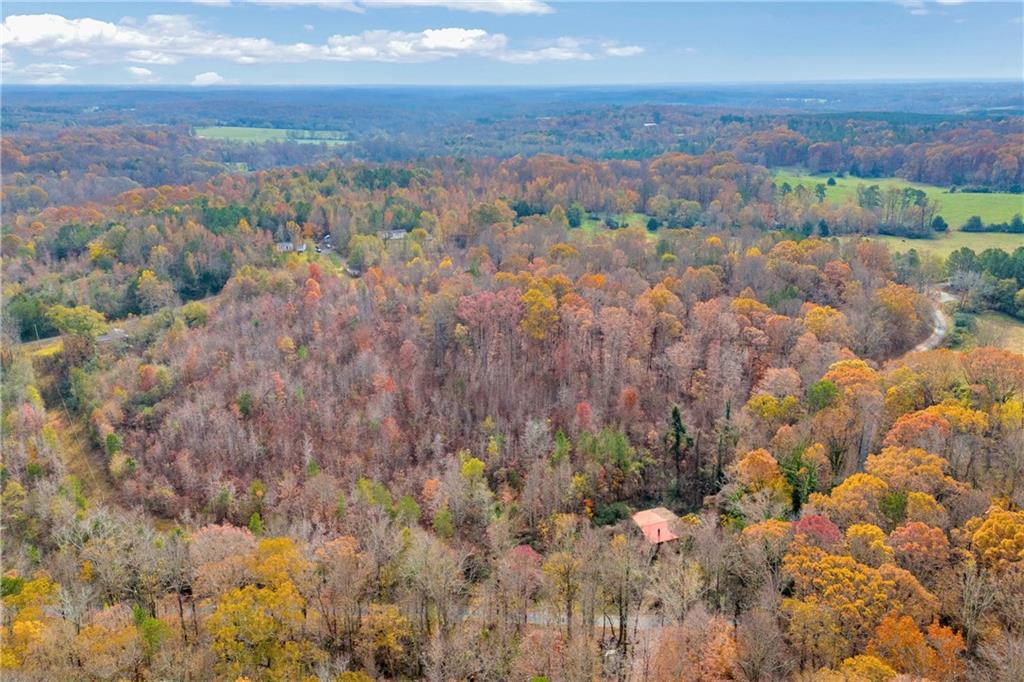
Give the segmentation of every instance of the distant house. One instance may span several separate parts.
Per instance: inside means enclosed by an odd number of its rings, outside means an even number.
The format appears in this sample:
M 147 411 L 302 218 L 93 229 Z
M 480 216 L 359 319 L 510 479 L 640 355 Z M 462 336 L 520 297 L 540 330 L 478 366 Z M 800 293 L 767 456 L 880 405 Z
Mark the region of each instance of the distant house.
M 291 242 L 277 242 L 275 245 L 277 251 L 285 253 L 290 252 L 305 253 L 307 250 L 307 246 L 305 242 L 300 243 L 297 247 Z
M 407 235 L 406 231 L 402 229 L 394 229 L 392 230 L 384 230 L 378 232 L 378 236 L 384 241 L 404 239 Z
M 632 516 L 634 522 L 643 534 L 646 540 L 650 543 L 656 545 L 678 539 L 677 526 L 679 519 L 674 513 L 663 507 L 657 507 L 651 509 L 639 511 Z
M 513 562 L 520 564 L 539 567 L 543 563 L 543 558 L 538 552 L 528 545 L 521 544 L 509 550 L 508 555 Z
M 106 343 L 114 341 L 128 339 L 129 335 L 123 328 L 114 327 L 108 332 L 97 337 L 97 342 L 102 343 Z

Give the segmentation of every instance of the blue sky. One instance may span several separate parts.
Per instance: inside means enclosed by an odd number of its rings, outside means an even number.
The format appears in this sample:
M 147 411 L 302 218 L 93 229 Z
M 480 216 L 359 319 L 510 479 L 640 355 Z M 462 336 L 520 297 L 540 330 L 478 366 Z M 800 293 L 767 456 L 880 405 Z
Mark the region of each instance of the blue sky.
M 192 2 L 7 2 L 3 3 L 3 83 L 188 85 L 327 84 L 607 84 L 953 79 L 1020 79 L 1024 70 L 1022 3 L 908 0 L 855 2 L 546 2 L 542 0 L 207 0 Z

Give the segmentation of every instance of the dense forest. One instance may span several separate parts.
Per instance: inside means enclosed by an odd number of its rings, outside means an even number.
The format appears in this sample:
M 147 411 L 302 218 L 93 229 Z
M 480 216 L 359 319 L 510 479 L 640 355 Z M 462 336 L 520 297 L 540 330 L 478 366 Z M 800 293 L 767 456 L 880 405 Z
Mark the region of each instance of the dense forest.
M 1021 680 L 1024 667 L 1024 347 L 949 346 L 939 290 L 957 315 L 989 310 L 1024 319 L 1024 246 L 956 250 L 946 257 L 913 246 L 895 254 L 870 234 L 926 237 L 961 225 L 941 225 L 942 203 L 911 187 L 880 187 L 869 179 L 889 176 L 976 191 L 1020 191 L 1024 180 L 1024 124 L 1019 116 L 853 114 L 649 103 L 566 105 L 551 122 L 525 114 L 469 120 L 440 111 L 423 132 L 350 130 L 352 144 L 236 143 L 198 139 L 192 130 L 210 119 L 140 121 L 123 112 L 65 128 L 58 113 L 14 100 L 15 124 L 3 139 L 2 669 L 11 680 L 483 680 L 902 681 Z M 862 188 L 842 202 L 825 201 L 826 190 L 776 182 L 774 168 L 865 178 Z M 661 507 L 671 514 L 671 541 L 655 542 L 635 527 L 634 512 Z
M 916 189 L 865 185 L 844 203 L 824 202 L 824 182 L 814 191 L 775 182 L 765 166 L 737 161 L 733 153 L 693 155 L 670 153 L 644 161 L 599 161 L 543 155 L 502 161 L 441 159 L 391 166 L 333 161 L 309 167 L 225 175 L 187 185 L 162 185 L 123 192 L 104 202 L 90 202 L 15 212 L 7 223 L 3 246 L 6 254 L 7 320 L 24 341 L 57 333 L 46 313 L 46 305 L 88 305 L 112 319 L 152 312 L 165 305 L 199 299 L 220 292 L 234 271 L 246 265 L 264 266 L 273 262 L 273 241 L 334 240 L 357 270 L 378 263 L 386 250 L 377 233 L 409 234 L 419 253 L 429 237 L 470 250 L 499 269 L 525 267 L 519 255 L 528 261 L 577 231 L 589 235 L 595 226 L 616 228 L 620 217 L 642 213 L 647 232 L 668 247 L 694 228 L 727 232 L 751 243 L 766 232 L 781 232 L 793 238 L 882 233 L 926 237 L 935 232 L 942 205 Z M 993 250 L 956 259 L 948 273 L 981 306 L 1024 317 L 1024 250 Z M 898 262 L 901 283 L 921 282 L 947 271 L 941 261 L 915 254 Z M 778 300 L 802 295 L 786 289 L 788 282 L 762 282 Z M 510 236 L 526 230 L 531 249 L 508 243 Z M 144 271 L 156 276 L 141 282 Z M 176 145 L 174 136 L 159 141 Z

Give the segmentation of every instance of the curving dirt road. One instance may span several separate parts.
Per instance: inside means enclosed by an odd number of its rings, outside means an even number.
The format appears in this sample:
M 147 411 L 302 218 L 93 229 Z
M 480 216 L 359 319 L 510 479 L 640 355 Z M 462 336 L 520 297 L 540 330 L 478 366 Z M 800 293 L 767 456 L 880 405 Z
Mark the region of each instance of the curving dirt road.
M 934 326 L 933 333 L 925 340 L 916 346 L 913 350 L 914 352 L 927 351 L 937 348 L 943 341 L 948 333 L 949 329 L 949 323 L 942 309 L 942 305 L 956 300 L 954 296 L 942 289 L 938 288 L 933 290 L 933 294 L 939 301 L 933 305 L 933 314 Z

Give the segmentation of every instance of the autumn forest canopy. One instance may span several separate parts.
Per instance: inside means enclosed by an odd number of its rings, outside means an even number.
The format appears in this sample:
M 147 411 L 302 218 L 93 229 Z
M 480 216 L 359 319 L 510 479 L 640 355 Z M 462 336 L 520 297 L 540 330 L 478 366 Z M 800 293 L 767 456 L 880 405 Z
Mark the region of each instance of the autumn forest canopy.
M 944 682 L 1024 679 L 1024 125 L 1018 83 L 687 88 L 174 90 L 4 88 L 2 141 L 2 607 L 0 669 L 9 680 L 554 680 Z

